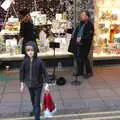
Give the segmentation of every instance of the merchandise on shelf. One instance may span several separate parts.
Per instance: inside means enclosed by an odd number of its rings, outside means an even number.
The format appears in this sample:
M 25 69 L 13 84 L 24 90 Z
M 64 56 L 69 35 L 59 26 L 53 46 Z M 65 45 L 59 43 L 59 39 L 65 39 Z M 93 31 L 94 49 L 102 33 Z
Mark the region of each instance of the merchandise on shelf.
M 37 41 L 38 47 L 40 52 L 47 52 L 48 51 L 49 43 L 47 38 L 47 34 L 43 31 L 45 30 L 41 30 L 39 34 L 39 39 L 37 39 Z
M 6 52 L 5 51 L 5 46 L 4 39 L 2 35 L 0 35 L 0 53 Z
M 13 38 L 14 39 L 7 39 L 6 42 L 6 53 L 9 53 L 11 55 L 16 55 L 21 53 L 21 49 L 17 43 L 17 39 Z
M 47 15 L 45 14 L 41 14 L 41 12 L 39 11 L 33 11 L 35 12 L 31 12 L 31 16 L 33 20 L 33 23 L 36 25 L 42 25 L 40 24 L 44 25 L 47 24 Z
M 119 0 L 111 1 L 111 2 L 108 0 L 101 0 L 104 2 L 97 2 L 97 0 L 96 1 L 95 22 L 95 33 L 96 31 L 94 46 L 94 56 L 101 57 L 108 56 L 112 56 L 119 55 L 120 57 L 120 40 L 119 42 L 120 36 L 120 6 L 120 2 Z
M 44 55 L 43 54 L 53 53 L 53 50 L 49 48 L 49 42 L 51 41 L 55 41 L 60 43 L 60 48 L 56 50 L 56 54 L 65 54 L 67 53 L 68 41 L 69 41 L 67 37 L 66 36 L 65 30 L 69 28 L 71 28 L 71 22 L 66 19 L 67 17 L 65 12 L 58 14 L 56 14 L 56 19 L 55 17 L 52 21 L 47 19 L 47 15 L 45 14 L 41 14 L 41 12 L 39 11 L 35 11 L 31 13 L 31 16 L 33 20 L 34 25 L 36 26 L 36 31 L 38 27 L 38 32 L 37 39 L 36 39 L 40 53 L 40 54 Z M 4 54 L 6 54 L 12 56 L 18 55 L 21 54 L 21 47 L 20 40 L 15 39 L 14 36 L 18 35 L 20 28 L 20 23 L 18 18 L 14 18 L 12 15 L 8 20 L 5 25 L 5 29 L 2 30 L 2 32 L 0 32 L 0 35 L 3 35 L 4 41 Z M 0 52 L 3 51 L 3 46 L 0 41 Z M 7 38 L 5 38 L 6 36 L 7 34 Z
M 1 34 L 4 34 L 2 35 L 7 34 L 9 34 L 7 35 L 12 34 L 18 34 L 20 29 L 20 23 L 18 19 L 19 18 L 14 18 L 12 15 L 9 19 L 8 17 L 8 21 L 5 23 L 5 27 L 4 28 L 1 32 Z

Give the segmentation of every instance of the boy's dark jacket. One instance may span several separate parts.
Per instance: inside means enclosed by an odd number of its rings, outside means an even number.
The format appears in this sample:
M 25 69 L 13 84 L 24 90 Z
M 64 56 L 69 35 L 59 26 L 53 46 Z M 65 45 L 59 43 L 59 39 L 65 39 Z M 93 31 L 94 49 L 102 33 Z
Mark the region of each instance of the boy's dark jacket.
M 36 44 L 32 41 L 28 41 L 30 42 L 26 43 L 26 46 L 31 45 L 29 46 L 33 46 L 34 50 L 34 54 L 33 61 L 31 62 L 29 57 L 26 55 L 22 63 L 20 70 L 20 82 L 24 82 L 29 88 L 33 88 L 42 87 L 44 82 L 48 82 L 48 75 L 43 62 L 38 58 L 37 57 L 37 48 Z
M 76 56 L 77 52 L 77 47 L 79 47 L 80 55 L 83 56 L 87 56 L 89 52 L 92 42 L 94 33 L 94 27 L 91 21 L 88 21 L 85 26 L 84 29 L 82 38 L 79 45 L 78 43 L 77 45 L 76 39 L 77 41 L 77 34 L 79 30 L 79 28 L 85 23 L 81 21 L 77 26 L 74 31 L 72 35 L 72 37 L 70 41 L 69 48 L 68 46 L 68 51 L 74 53 Z

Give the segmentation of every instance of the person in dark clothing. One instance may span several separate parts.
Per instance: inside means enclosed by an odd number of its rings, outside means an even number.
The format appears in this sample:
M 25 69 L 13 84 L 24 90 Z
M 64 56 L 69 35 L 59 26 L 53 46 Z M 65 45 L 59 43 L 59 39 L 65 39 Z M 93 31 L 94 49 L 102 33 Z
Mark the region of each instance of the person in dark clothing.
M 85 75 L 83 76 L 89 77 L 93 75 L 92 70 L 89 59 L 88 57 L 89 53 L 92 43 L 94 32 L 94 26 L 90 20 L 90 15 L 88 11 L 83 11 L 81 14 L 81 20 L 80 22 L 75 29 L 72 34 L 72 38 L 71 38 L 69 46 L 68 51 L 73 53 L 74 55 L 75 71 L 74 75 L 78 76 Z M 85 74 L 84 71 L 84 66 L 85 68 Z
M 24 9 L 20 11 L 21 22 L 20 27 L 20 37 L 23 38 L 22 45 L 22 52 L 24 55 L 25 51 L 25 44 L 29 41 L 34 41 L 36 44 L 37 46 L 36 38 L 36 34 L 32 19 L 30 15 L 30 13 L 28 9 Z
M 48 83 L 48 75 L 44 65 L 43 61 L 38 58 L 37 57 L 37 48 L 36 44 L 32 41 L 30 41 L 25 44 L 25 57 L 21 65 L 20 72 L 20 91 L 23 92 L 24 86 L 24 82 L 28 88 L 30 95 L 33 108 L 33 111 L 35 116 L 35 120 L 40 120 L 40 101 L 41 93 L 43 86 L 44 83 L 46 83 L 46 86 L 44 87 L 48 86 L 47 81 Z

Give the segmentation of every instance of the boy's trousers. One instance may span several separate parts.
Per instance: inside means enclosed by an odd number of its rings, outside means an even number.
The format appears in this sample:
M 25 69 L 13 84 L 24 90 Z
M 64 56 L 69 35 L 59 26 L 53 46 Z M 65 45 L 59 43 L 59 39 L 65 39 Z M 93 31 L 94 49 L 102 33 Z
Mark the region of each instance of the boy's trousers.
M 33 108 L 35 119 L 36 120 L 40 120 L 40 114 L 41 110 L 40 105 L 40 101 L 41 97 L 42 87 L 38 87 L 40 88 L 29 88 L 29 91 L 30 95 Z

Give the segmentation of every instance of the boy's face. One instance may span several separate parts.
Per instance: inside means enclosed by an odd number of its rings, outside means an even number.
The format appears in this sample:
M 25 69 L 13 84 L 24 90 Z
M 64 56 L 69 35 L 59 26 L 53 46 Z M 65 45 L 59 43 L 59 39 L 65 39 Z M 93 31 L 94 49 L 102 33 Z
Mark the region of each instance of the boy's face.
M 34 54 L 34 48 L 31 46 L 26 46 L 26 54 L 31 58 L 33 58 Z

